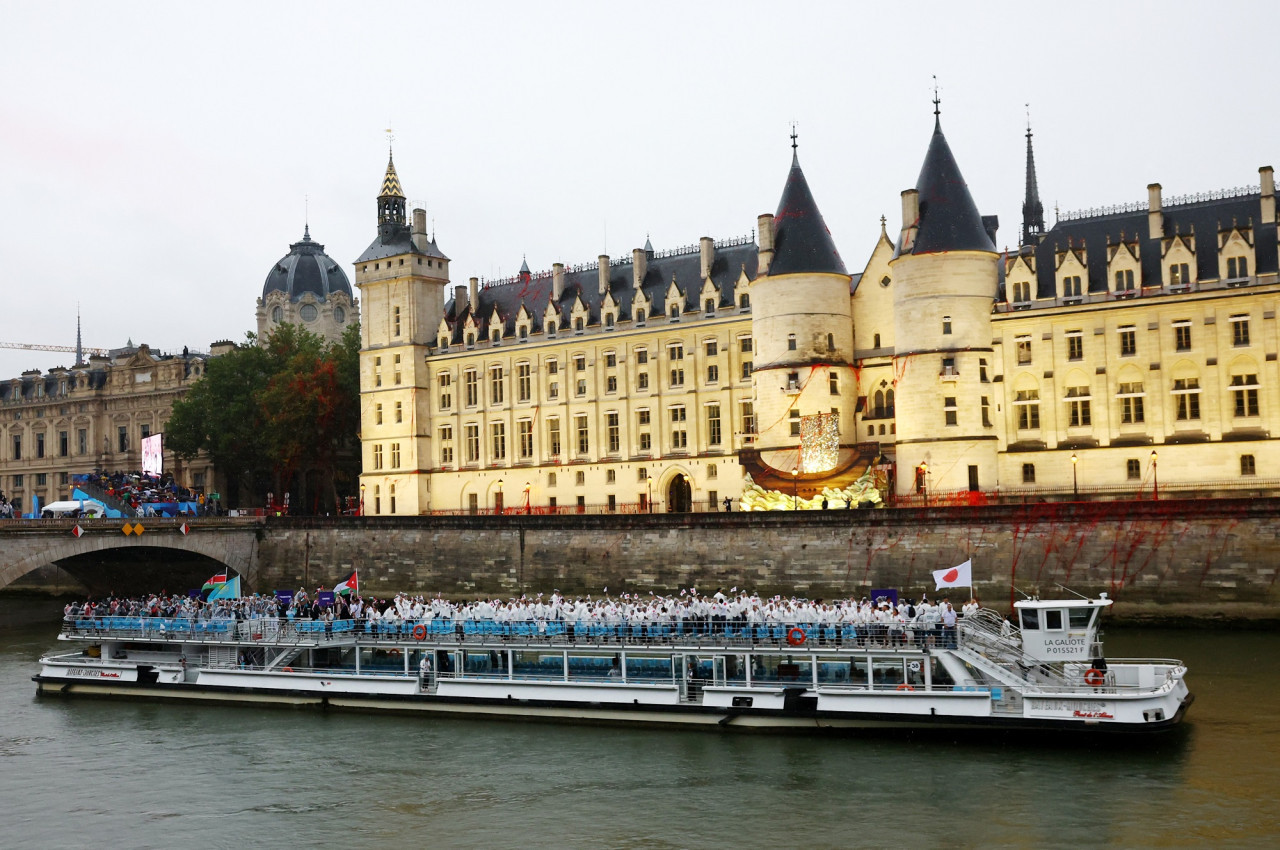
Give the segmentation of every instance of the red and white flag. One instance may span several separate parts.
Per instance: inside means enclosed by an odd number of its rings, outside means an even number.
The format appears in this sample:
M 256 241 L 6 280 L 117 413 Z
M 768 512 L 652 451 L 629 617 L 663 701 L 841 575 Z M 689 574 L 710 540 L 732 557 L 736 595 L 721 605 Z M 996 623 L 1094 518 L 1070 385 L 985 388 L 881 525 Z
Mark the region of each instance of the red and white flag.
M 972 587 L 972 563 L 970 559 L 952 568 L 932 571 L 937 590 L 950 587 Z

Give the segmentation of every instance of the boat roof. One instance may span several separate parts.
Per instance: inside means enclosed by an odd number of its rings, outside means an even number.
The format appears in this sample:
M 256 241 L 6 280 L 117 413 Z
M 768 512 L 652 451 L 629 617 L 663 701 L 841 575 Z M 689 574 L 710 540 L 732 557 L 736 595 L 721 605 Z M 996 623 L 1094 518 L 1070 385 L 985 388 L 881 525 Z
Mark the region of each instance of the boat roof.
M 1095 607 L 1108 607 L 1114 603 L 1104 592 L 1096 599 L 1085 598 L 1065 599 L 1049 599 L 1043 600 L 1036 598 L 1020 600 L 1013 603 L 1016 609 L 1078 608 Z

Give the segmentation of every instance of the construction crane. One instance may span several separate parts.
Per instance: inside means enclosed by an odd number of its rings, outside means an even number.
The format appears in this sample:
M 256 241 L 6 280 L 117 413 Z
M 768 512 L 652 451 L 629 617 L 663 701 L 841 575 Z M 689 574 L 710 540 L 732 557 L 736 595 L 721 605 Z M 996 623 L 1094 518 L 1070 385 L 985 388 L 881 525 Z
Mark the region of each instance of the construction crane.
M 81 352 L 86 355 L 107 356 L 108 351 L 104 349 L 86 347 L 66 346 L 33 344 L 6 342 L 0 342 L 0 348 L 73 353 Z

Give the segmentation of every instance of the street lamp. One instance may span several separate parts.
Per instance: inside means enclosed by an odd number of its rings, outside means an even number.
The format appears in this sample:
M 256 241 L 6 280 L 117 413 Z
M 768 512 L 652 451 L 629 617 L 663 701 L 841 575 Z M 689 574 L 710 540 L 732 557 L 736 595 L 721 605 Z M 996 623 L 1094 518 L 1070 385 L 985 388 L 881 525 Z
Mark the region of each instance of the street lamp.
M 928 506 L 927 480 L 928 470 L 927 462 L 920 463 L 922 491 L 924 506 Z
M 652 475 L 650 471 L 650 474 L 646 476 L 646 481 L 648 492 L 648 500 L 647 505 L 648 513 L 653 514 Z
M 526 515 L 531 514 L 531 484 L 527 480 L 524 485 L 525 507 L 525 511 Z
M 1153 500 L 1158 500 L 1158 467 L 1157 462 L 1158 458 L 1157 451 L 1153 450 L 1150 455 L 1153 474 Z
M 495 513 L 501 515 L 503 512 L 503 479 L 498 479 L 496 485 L 495 508 Z
M 361 482 L 360 487 L 360 494 L 359 515 L 364 517 L 365 505 L 365 496 L 366 484 Z
M 793 467 L 792 473 L 793 477 L 793 511 L 798 510 L 798 468 Z
M 1078 476 L 1077 472 L 1078 458 L 1074 451 L 1070 459 L 1071 459 L 1073 474 L 1073 496 L 1078 499 Z

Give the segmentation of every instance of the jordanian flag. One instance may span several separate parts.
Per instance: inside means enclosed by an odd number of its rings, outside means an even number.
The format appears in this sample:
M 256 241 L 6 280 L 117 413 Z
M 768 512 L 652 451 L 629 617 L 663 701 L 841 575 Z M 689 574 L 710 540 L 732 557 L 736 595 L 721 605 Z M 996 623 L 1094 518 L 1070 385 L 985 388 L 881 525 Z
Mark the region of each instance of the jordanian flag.
M 221 585 L 226 583 L 228 579 L 226 571 L 213 575 L 202 587 L 202 592 L 207 594 Z
M 353 571 L 348 578 L 334 586 L 333 593 L 338 594 L 349 595 L 353 593 L 358 594 L 358 585 L 357 572 Z

